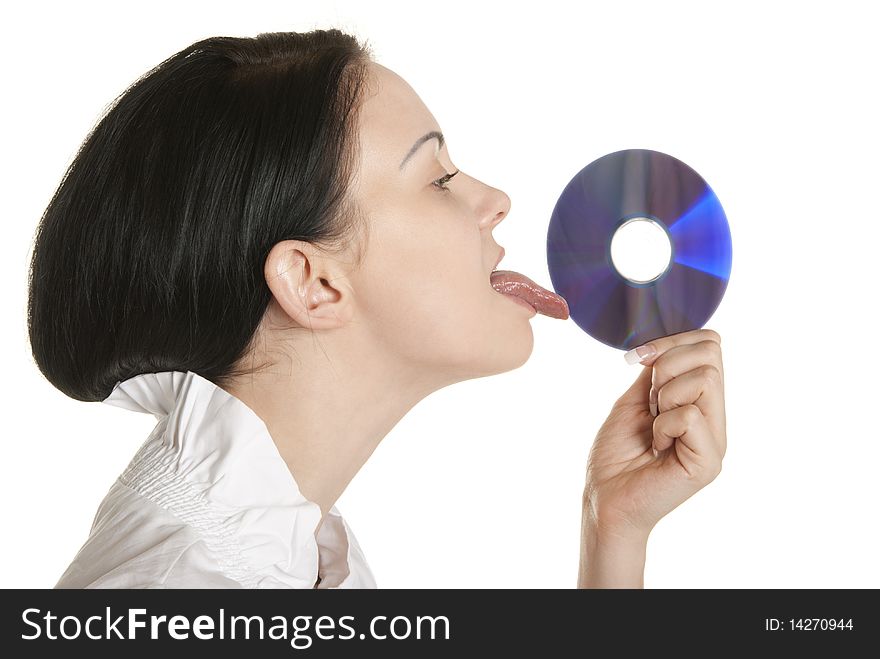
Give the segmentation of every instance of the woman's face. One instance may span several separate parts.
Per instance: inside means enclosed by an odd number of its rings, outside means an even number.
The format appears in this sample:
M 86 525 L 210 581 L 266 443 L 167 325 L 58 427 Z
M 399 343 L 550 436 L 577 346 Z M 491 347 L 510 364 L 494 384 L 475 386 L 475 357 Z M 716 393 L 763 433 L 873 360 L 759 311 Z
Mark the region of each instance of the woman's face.
M 489 277 L 502 251 L 491 233 L 509 211 L 511 201 L 505 193 L 470 176 L 451 158 L 447 143 L 441 146 L 437 137 L 421 141 L 425 134 L 442 129 L 413 89 L 400 76 L 380 65 L 371 62 L 359 118 L 360 161 L 352 192 L 369 227 L 362 266 L 350 276 L 357 311 L 353 320 L 366 326 L 387 353 L 417 367 L 445 374 L 451 381 L 494 374 L 520 367 L 532 353 L 533 337 L 529 320 L 536 312 L 493 290 Z M 437 179 L 458 171 L 446 184 Z

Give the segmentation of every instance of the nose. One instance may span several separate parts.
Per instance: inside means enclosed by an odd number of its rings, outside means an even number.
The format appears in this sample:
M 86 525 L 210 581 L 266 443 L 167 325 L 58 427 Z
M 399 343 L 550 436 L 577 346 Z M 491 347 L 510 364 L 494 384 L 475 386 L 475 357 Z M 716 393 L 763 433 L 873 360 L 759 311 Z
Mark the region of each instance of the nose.
M 480 229 L 487 229 L 491 231 L 496 226 L 506 217 L 510 209 L 511 201 L 508 195 L 501 190 L 488 186 L 489 190 L 484 199 L 484 210 L 481 214 Z

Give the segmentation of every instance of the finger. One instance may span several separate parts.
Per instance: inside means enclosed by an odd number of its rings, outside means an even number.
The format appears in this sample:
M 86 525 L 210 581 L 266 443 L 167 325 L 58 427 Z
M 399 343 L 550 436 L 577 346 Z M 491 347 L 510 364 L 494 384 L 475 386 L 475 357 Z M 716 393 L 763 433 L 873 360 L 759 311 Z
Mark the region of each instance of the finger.
M 627 363 L 632 364 L 638 363 L 651 364 L 664 353 L 675 347 L 692 344 L 707 340 L 714 341 L 720 345 L 720 335 L 712 329 L 699 329 L 658 338 L 632 349 L 624 355 Z
M 659 413 L 692 404 L 697 406 L 707 421 L 716 445 L 722 456 L 726 451 L 724 396 L 721 387 L 721 374 L 713 365 L 705 364 L 674 378 L 656 392 Z
M 664 386 L 674 378 L 706 365 L 710 365 L 716 369 L 721 377 L 718 385 L 723 385 L 723 364 L 721 348 L 719 344 L 710 340 L 706 340 L 693 344 L 674 347 L 655 359 L 652 365 L 653 369 L 652 383 L 655 394 Z
M 697 406 L 690 404 L 658 414 L 653 423 L 654 447 L 658 452 L 674 446 L 676 457 L 688 475 L 702 483 L 707 483 L 714 479 L 720 471 L 722 456 L 713 442 L 712 435 L 705 418 Z
M 671 348 L 658 357 L 652 358 L 652 386 L 649 392 L 649 409 L 652 415 L 656 417 L 658 412 L 657 401 L 657 392 L 671 380 L 687 372 L 708 364 L 716 368 L 721 376 L 719 386 L 723 396 L 723 367 L 720 344 L 710 339 L 706 339 L 696 343 L 679 345 Z

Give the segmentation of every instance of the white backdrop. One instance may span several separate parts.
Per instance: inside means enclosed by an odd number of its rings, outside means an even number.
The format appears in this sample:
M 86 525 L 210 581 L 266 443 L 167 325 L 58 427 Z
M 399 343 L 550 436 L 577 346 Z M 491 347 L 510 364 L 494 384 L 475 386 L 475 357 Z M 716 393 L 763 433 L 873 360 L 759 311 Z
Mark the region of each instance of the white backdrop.
M 626 148 L 657 149 L 689 163 L 710 183 L 727 211 L 733 239 L 733 270 L 725 298 L 708 325 L 723 335 L 730 447 L 720 477 L 657 524 L 649 542 L 646 587 L 880 587 L 877 466 L 880 462 L 876 383 L 877 251 L 880 241 L 877 23 L 864 2 L 811 3 L 591 2 L 492 3 L 272 2 L 154 2 L 148 4 L 23 2 L 8 8 L 3 48 L 2 250 L 4 443 L 0 492 L 3 520 L 0 587 L 52 587 L 86 538 L 97 504 L 154 425 L 153 417 L 68 399 L 45 381 L 30 358 L 25 323 L 27 265 L 36 224 L 80 143 L 106 107 L 135 78 L 187 44 L 210 35 L 253 36 L 260 32 L 338 27 L 369 39 L 378 60 L 408 80 L 441 124 L 454 164 L 510 195 L 513 209 L 494 235 L 507 252 L 505 264 L 549 286 L 544 242 L 550 213 L 563 187 L 577 171 L 600 155 Z M 338 502 L 370 561 L 380 587 L 573 587 L 576 582 L 583 469 L 594 434 L 616 398 L 637 375 L 618 352 L 590 338 L 574 324 L 537 316 L 533 357 L 518 371 L 455 385 L 426 398 L 393 429 Z

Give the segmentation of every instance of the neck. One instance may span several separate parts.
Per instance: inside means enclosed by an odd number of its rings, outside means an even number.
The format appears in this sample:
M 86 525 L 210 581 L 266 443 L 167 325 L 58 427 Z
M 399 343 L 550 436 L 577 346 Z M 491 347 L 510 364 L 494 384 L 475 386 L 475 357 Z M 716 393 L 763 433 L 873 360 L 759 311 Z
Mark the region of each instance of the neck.
M 305 498 L 319 505 L 323 514 L 327 513 L 381 441 L 407 412 L 424 397 L 448 383 L 429 382 L 425 376 L 427 369 L 419 369 L 417 364 L 402 366 L 363 337 L 355 337 L 342 331 L 312 333 L 305 329 L 301 339 L 290 346 L 295 358 L 278 360 L 278 352 L 271 352 L 276 362 L 271 368 L 241 377 L 236 384 L 224 388 L 251 408 L 265 423 L 270 434 Z

